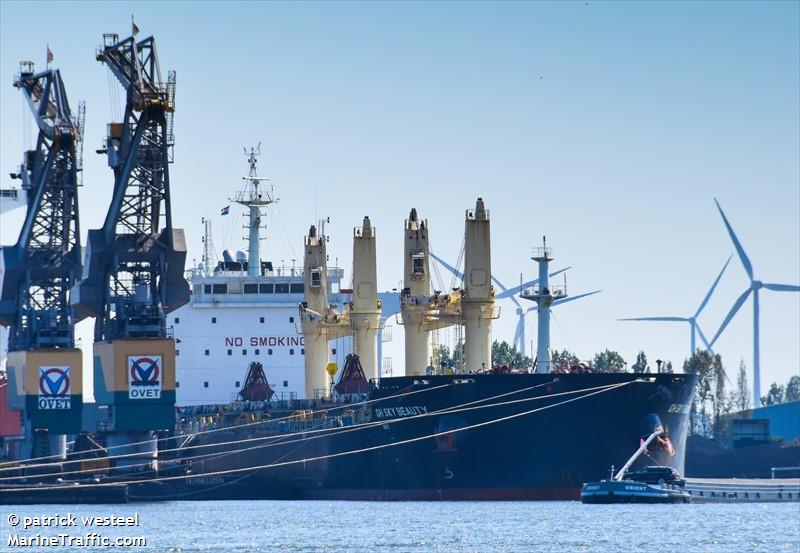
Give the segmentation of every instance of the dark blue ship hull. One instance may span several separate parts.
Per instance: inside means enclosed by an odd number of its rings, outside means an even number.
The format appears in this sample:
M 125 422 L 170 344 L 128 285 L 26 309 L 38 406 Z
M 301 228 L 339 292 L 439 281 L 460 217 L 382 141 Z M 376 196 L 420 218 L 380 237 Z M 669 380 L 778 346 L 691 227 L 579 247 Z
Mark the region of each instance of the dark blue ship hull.
M 131 490 L 131 498 L 157 495 L 176 499 L 350 499 L 385 500 L 579 499 L 582 483 L 607 477 L 612 466 L 620 467 L 657 426 L 662 426 L 670 438 L 653 443 L 639 461 L 643 464 L 669 465 L 683 473 L 689 409 L 696 378 L 680 374 L 636 375 L 624 374 L 496 374 L 386 378 L 368 394 L 368 406 L 325 412 L 306 413 L 308 433 L 297 435 L 296 426 L 278 432 L 267 424 L 199 435 L 190 444 L 212 446 L 186 450 L 184 456 L 205 455 L 186 462 L 193 478 L 168 482 L 151 489 Z M 239 445 L 211 445 L 253 438 L 264 438 Z M 349 427 L 350 422 L 371 424 Z M 234 451 L 247 446 L 250 451 Z M 328 431 L 313 431 L 327 426 Z

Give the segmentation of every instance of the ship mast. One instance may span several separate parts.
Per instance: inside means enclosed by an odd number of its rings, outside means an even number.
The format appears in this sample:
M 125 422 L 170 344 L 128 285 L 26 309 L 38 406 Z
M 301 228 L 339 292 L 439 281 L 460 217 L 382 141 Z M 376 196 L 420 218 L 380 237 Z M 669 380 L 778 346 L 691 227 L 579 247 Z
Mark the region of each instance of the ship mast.
M 538 337 L 536 367 L 536 373 L 551 373 L 550 342 L 550 308 L 556 300 L 563 300 L 567 297 L 566 282 L 564 286 L 554 286 L 549 283 L 549 262 L 553 260 L 552 249 L 546 246 L 546 238 L 543 236 L 542 247 L 534 247 L 531 259 L 538 263 L 538 284 L 532 288 L 523 290 L 520 297 L 533 301 L 537 304 L 538 330 Z
M 243 189 L 231 200 L 248 208 L 248 268 L 247 272 L 248 276 L 260 276 L 260 232 L 262 228 L 261 217 L 264 209 L 277 200 L 271 185 L 268 190 L 261 187 L 261 181 L 269 181 L 268 178 L 258 176 L 257 168 L 258 158 L 260 153 L 260 142 L 257 147 L 244 150 L 249 166 L 249 175 L 244 177 L 245 184 Z

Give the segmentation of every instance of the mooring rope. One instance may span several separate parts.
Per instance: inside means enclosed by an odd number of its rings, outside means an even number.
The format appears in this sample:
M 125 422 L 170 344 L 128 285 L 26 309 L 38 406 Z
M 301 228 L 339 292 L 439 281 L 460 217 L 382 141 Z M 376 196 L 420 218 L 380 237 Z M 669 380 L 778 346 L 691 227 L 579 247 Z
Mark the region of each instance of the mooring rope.
M 219 476 L 293 465 L 359 454 L 407 444 L 487 426 L 533 414 L 614 390 L 641 381 L 637 380 L 607 386 L 600 390 L 594 391 L 576 398 L 572 398 L 553 404 L 453 429 L 388 443 L 347 451 L 282 462 L 194 474 L 104 483 L 93 483 L 79 484 L 73 483 L 49 486 L 21 486 L 2 490 L 8 492 L 26 492 L 34 489 L 44 491 L 62 489 L 97 488 L 115 486 L 141 484 L 181 480 L 199 477 Z

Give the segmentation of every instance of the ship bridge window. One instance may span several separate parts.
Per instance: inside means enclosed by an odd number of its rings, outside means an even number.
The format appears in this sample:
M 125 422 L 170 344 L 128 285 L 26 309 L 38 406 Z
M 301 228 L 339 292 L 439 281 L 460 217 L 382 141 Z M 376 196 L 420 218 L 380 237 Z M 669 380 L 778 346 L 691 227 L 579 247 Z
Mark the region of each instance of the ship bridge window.
M 291 293 L 296 294 L 294 293 L 301 294 L 304 292 L 304 284 L 302 283 L 293 283 L 289 286 L 291 286 Z
M 247 350 L 245 349 L 242 350 L 242 355 L 247 355 Z
M 276 294 L 285 293 L 289 293 L 289 283 L 276 283 L 275 286 L 275 292 Z
M 203 287 L 203 292 L 206 294 L 211 294 L 212 292 L 212 285 L 210 284 L 205 284 Z
M 319 268 L 311 270 L 311 288 L 318 288 L 321 286 L 322 274 L 322 270 Z
M 262 283 L 260 284 L 259 285 L 259 292 L 263 294 L 266 293 L 270 294 L 274 293 L 274 288 L 272 283 Z
M 264 317 L 260 317 L 260 318 L 259 322 L 262 323 L 266 322 L 265 321 L 265 318 Z
M 205 349 L 205 356 L 209 356 L 210 355 L 210 351 L 209 349 Z
M 201 294 L 203 290 L 203 286 L 199 284 L 193 286 L 193 294 L 198 296 L 201 295 Z
M 179 324 L 180 322 L 180 318 L 178 317 L 177 316 L 174 320 L 174 324 Z
M 216 324 L 217 323 L 217 319 L 216 317 L 212 317 L 211 320 L 212 324 Z
M 243 293 L 246 294 L 257 294 L 259 290 L 259 286 L 258 283 L 245 283 L 243 287 Z
M 215 294 L 227 294 L 227 284 L 213 284 L 212 287 L 212 292 Z
M 283 387 L 288 387 L 288 381 L 284 380 L 283 383 Z
M 204 384 L 204 388 L 208 388 L 209 386 L 209 385 L 208 381 L 205 381 Z
M 289 319 L 289 323 L 294 323 L 295 321 L 294 317 L 292 316 L 290 316 Z
M 424 260 L 425 260 L 423 252 L 416 252 L 412 254 L 412 273 L 415 275 L 424 275 Z
M 260 351 L 259 349 L 255 349 L 254 353 L 256 356 L 260 355 Z
M 240 387 L 240 381 L 235 381 L 235 387 L 238 388 Z

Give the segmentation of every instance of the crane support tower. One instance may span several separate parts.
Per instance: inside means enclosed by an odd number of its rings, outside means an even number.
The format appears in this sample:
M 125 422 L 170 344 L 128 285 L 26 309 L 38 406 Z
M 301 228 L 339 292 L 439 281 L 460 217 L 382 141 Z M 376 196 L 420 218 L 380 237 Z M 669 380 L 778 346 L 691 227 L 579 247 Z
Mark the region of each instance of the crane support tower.
M 353 353 L 358 356 L 367 379 L 377 379 L 379 375 L 377 336 L 381 325 L 381 302 L 377 293 L 377 283 L 375 230 L 368 216 L 363 218 L 363 226 L 354 228 L 353 239 L 353 283 L 352 298 L 343 311 L 338 313 L 328 302 L 326 244 L 328 239 L 324 232 L 324 222 L 320 223 L 319 230 L 312 225 L 304 244 L 304 301 L 299 306 L 300 323 L 305 342 L 305 365 L 306 397 L 310 399 L 327 396 L 330 392 L 331 376 L 326 370 L 328 365 L 328 341 L 345 336 L 353 336 Z
M 109 124 L 104 148 L 98 153 L 105 153 L 115 178 L 111 203 L 102 228 L 89 230 L 83 278 L 76 286 L 71 300 L 80 314 L 95 317 L 94 372 L 94 396 L 104 415 L 98 422 L 109 433 L 109 445 L 148 441 L 153 431 L 174 428 L 175 380 L 175 342 L 166 329 L 166 315 L 189 301 L 189 286 L 184 277 L 186 250 L 183 229 L 172 228 L 169 165 L 172 161 L 175 73 L 170 71 L 165 82 L 162 78 L 154 37 L 137 41 L 135 35 L 120 41 L 117 34 L 107 34 L 95 58 L 107 66 L 127 93 L 123 122 Z M 155 442 L 139 445 L 137 451 L 147 458 L 155 454 Z M 124 462 L 142 464 L 133 456 Z
M 464 363 L 461 369 L 467 371 L 491 370 L 491 321 L 499 317 L 499 309 L 495 307 L 495 293 L 491 281 L 490 228 L 489 213 L 485 208 L 482 198 L 477 198 L 476 210 L 467 210 L 465 221 L 465 270 L 462 287 L 445 294 L 438 290 L 430 294 L 429 258 L 429 227 L 427 221 L 419 221 L 416 209 L 412 209 L 409 219 L 405 222 L 404 275 L 404 288 L 401 294 L 401 323 L 405 328 L 406 344 L 406 374 L 411 375 L 421 375 L 428 371 L 428 363 L 434 364 L 430 354 L 429 340 L 431 331 L 454 325 L 462 325 L 465 331 Z
M 431 361 L 430 348 L 431 317 L 428 312 L 430 302 L 431 288 L 429 268 L 429 225 L 427 220 L 420 220 L 416 209 L 412 208 L 409 217 L 405 222 L 404 237 L 404 287 L 401 294 L 401 316 L 398 321 L 404 326 L 405 342 L 405 361 L 406 375 L 424 375 Z
M 81 274 L 81 252 L 78 207 L 78 192 L 85 107 L 80 103 L 77 115 L 71 112 L 64 85 L 58 68 L 35 73 L 33 62 L 22 62 L 14 86 L 23 92 L 39 128 L 35 149 L 26 152 L 18 172 L 11 175 L 22 182 L 20 192 L 26 196 L 27 212 L 16 245 L 2 247 L 0 258 L 0 324 L 9 327 L 9 352 L 7 361 L 9 407 L 24 412 L 25 435 L 32 445 L 31 456 L 53 455 L 63 457 L 66 453 L 66 435 L 80 431 L 82 406 L 82 363 L 80 350 L 75 348 L 74 329 L 76 318 L 68 299 L 69 291 Z
M 475 210 L 467 210 L 465 221 L 465 251 L 464 296 L 462 302 L 462 313 L 465 332 L 465 361 L 467 370 L 480 370 L 491 369 L 492 325 L 491 321 L 499 316 L 495 309 L 494 288 L 491 283 L 490 213 L 485 208 L 482 198 L 477 198 Z
M 305 343 L 304 369 L 305 373 L 305 396 L 309 399 L 326 396 L 330 393 L 331 375 L 326 370 L 329 359 L 328 341 L 350 334 L 349 317 L 334 310 L 329 303 L 328 277 L 326 245 L 328 240 L 324 230 L 325 221 L 320 221 L 318 226 L 311 226 L 304 242 L 304 300 L 299 307 L 300 324 Z
M 377 292 L 376 241 L 376 229 L 372 226 L 369 216 L 364 216 L 362 227 L 354 229 L 353 248 L 353 292 L 352 299 L 348 307 L 353 335 L 353 351 L 359 358 L 367 380 L 380 378 L 380 371 L 378 358 L 377 335 L 381 325 L 381 317 L 382 305 Z

